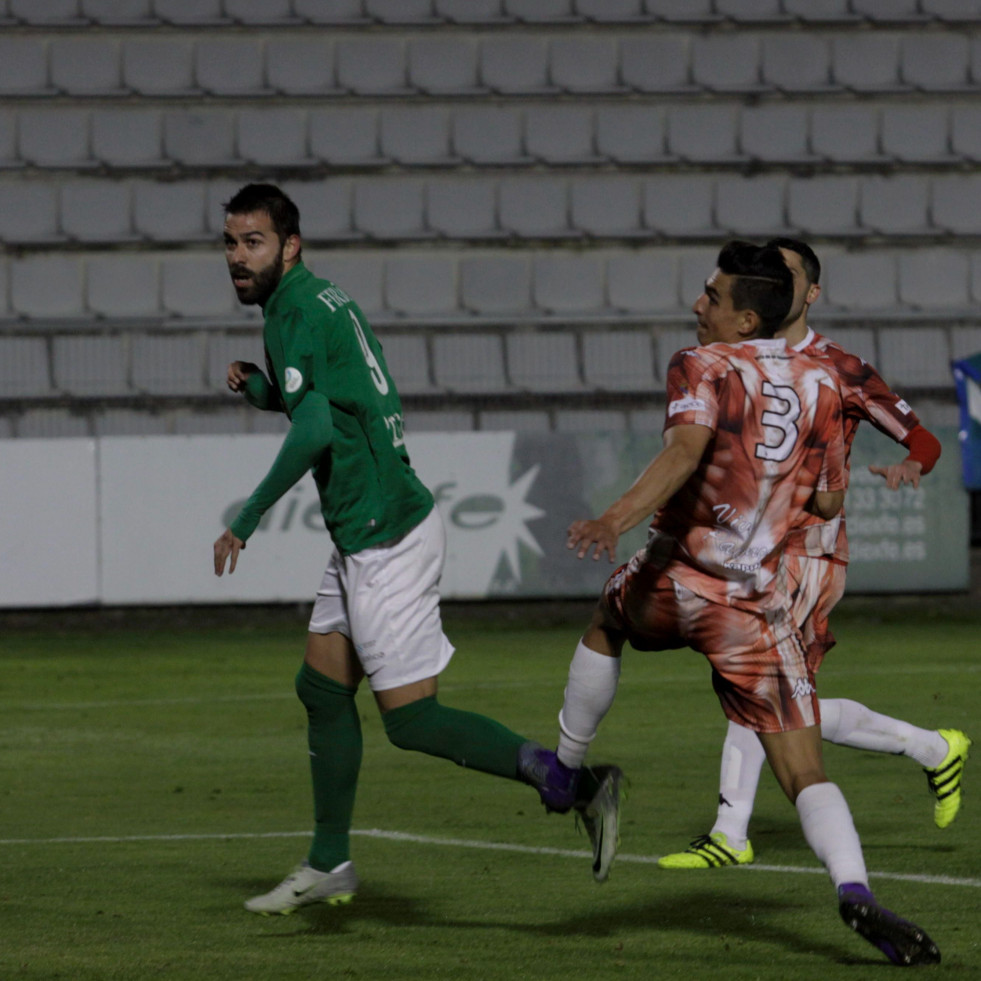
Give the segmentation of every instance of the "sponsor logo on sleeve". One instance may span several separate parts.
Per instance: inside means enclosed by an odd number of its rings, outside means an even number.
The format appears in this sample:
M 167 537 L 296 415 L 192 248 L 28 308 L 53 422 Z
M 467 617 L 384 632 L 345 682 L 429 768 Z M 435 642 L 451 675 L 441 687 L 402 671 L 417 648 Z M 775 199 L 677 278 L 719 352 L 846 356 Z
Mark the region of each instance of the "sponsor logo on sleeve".
M 668 407 L 668 415 L 671 416 L 682 413 L 689 412 L 705 411 L 707 406 L 704 400 L 690 396 L 681 399 L 675 400 L 670 403 Z
M 302 374 L 298 369 L 288 366 L 285 370 L 285 390 L 287 394 L 292 394 L 298 391 L 301 387 L 303 383 L 303 378 Z

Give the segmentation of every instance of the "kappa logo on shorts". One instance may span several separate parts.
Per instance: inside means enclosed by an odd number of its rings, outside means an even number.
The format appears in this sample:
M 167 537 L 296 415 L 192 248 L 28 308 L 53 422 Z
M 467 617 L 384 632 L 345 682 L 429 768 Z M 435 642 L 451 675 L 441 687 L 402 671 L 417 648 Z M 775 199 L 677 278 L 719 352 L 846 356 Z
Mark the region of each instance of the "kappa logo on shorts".
M 298 369 L 288 366 L 285 370 L 285 391 L 289 394 L 297 392 L 303 384 L 303 378 L 302 374 Z
M 794 699 L 806 697 L 813 694 L 817 691 L 812 684 L 806 679 L 798 679 L 794 686 L 791 695 Z

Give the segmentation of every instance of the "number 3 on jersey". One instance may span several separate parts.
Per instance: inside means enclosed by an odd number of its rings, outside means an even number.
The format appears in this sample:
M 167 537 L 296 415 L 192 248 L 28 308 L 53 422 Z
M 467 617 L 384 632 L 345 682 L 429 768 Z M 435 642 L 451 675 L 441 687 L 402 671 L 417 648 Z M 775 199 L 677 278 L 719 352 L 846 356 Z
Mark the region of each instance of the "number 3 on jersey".
M 362 327 L 354 312 L 349 309 L 349 313 L 353 323 L 355 333 L 374 384 L 381 395 L 386 395 L 389 390 L 389 386 L 381 367 L 369 346 Z
M 770 440 L 756 444 L 755 453 L 757 458 L 775 462 L 784 462 L 789 456 L 800 433 L 795 422 L 801 416 L 801 402 L 796 392 L 791 386 L 775 386 L 771 382 L 764 380 L 761 387 L 762 394 L 777 404 L 762 413 L 761 422 L 766 430 L 776 430 L 779 443 L 772 445 Z

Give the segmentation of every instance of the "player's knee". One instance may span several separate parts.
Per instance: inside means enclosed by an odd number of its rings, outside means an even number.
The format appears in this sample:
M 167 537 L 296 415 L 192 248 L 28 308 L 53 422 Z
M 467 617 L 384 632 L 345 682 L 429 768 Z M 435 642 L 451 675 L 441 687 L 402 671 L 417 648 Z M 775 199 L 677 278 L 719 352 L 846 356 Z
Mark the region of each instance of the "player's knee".
M 383 727 L 390 742 L 398 748 L 406 750 L 427 751 L 422 745 L 429 730 L 429 721 L 438 710 L 438 704 L 434 695 L 422 698 L 403 706 L 384 712 L 382 716 Z

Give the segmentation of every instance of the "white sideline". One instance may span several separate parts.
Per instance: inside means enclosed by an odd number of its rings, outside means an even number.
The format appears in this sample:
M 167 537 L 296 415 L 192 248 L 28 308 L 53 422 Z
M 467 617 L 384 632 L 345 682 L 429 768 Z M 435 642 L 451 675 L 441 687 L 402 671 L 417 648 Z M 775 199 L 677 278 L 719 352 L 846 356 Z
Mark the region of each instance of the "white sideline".
M 156 835 L 68 837 L 0 839 L 0 846 L 75 844 L 123 844 L 127 843 L 223 840 L 247 840 L 293 838 L 310 838 L 310 831 L 293 832 L 217 833 Z M 357 836 L 441 847 L 450 847 L 580 859 L 591 858 L 591 853 L 586 851 L 473 840 L 424 836 L 403 832 L 378 829 L 351 830 L 352 836 Z M 981 879 L 915 874 L 880 872 L 870 872 L 870 878 L 876 879 L 973 888 L 981 888 Z M 825 869 L 818 867 L 783 866 L 754 863 L 733 868 L 741 872 L 777 872 L 783 874 L 811 874 L 826 875 Z M 620 853 L 615 861 L 622 864 L 656 864 L 660 856 L 635 855 Z

